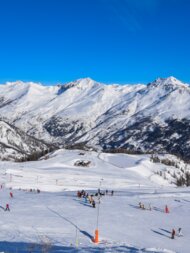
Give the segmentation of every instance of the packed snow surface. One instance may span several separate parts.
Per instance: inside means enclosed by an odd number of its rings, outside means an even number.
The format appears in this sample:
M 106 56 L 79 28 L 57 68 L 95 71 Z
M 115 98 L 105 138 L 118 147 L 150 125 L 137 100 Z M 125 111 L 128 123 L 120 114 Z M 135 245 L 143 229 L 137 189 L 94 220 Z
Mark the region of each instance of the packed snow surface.
M 149 253 L 190 253 L 189 245 L 190 235 L 189 229 L 190 225 L 189 215 L 190 211 L 190 188 L 177 188 L 153 172 L 166 169 L 166 165 L 151 163 L 149 156 L 141 155 L 110 154 L 73 150 L 59 150 L 39 161 L 22 163 L 0 162 L 0 168 L 2 189 L 0 189 L 0 209 L 1 215 L 0 252 L 68 252 L 104 252 Z M 92 241 L 97 224 L 98 201 L 95 196 L 96 208 L 92 208 L 90 204 L 85 202 L 85 198 L 78 198 L 76 192 L 83 189 L 93 195 L 99 187 L 103 193 L 107 188 L 109 194 L 101 197 L 100 202 L 98 223 L 100 243 L 95 245 Z M 171 239 L 171 229 L 182 228 L 183 237 L 176 236 L 174 240 Z M 75 166 L 76 161 L 90 161 L 89 167 Z M 10 212 L 3 210 L 8 202 L 10 206 Z M 145 210 L 139 209 L 139 202 L 144 204 Z M 168 214 L 164 212 L 166 204 L 170 210 Z M 40 189 L 40 193 L 28 189 Z M 14 198 L 9 197 L 11 191 Z M 115 191 L 111 197 L 111 190 Z

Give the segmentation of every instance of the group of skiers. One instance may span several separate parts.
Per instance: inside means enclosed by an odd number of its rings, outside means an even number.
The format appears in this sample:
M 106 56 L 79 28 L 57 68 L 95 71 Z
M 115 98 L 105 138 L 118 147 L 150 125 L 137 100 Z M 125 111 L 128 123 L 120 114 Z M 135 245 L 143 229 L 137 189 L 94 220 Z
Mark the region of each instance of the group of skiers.
M 110 195 L 113 196 L 114 195 L 114 191 L 112 190 L 111 189 Z M 109 191 L 107 189 L 105 192 L 105 195 L 109 195 Z
M 109 195 L 113 196 L 114 195 L 114 191 L 112 191 L 114 190 L 110 191 L 110 194 L 108 190 L 106 190 L 103 192 L 100 191 L 100 189 L 97 190 L 99 191 L 95 193 L 95 196 L 102 196 Z
M 145 208 L 145 205 L 141 202 L 139 202 L 139 208 L 143 210 L 150 210 L 151 212 L 152 208 L 151 203 L 149 203 L 148 207 Z M 169 209 L 167 205 L 165 205 L 164 213 L 165 211 L 165 213 L 169 213 Z
M 139 202 L 139 208 L 143 210 L 150 210 L 151 212 L 152 208 L 150 202 L 148 208 L 145 208 L 145 205 L 143 203 Z
M 8 203 L 4 206 L 6 207 L 2 207 L 1 205 L 1 208 L 5 211 L 10 211 L 10 207 Z M 9 190 L 11 190 L 9 193 L 10 198 L 12 199 L 13 198 L 13 194 L 12 189 L 10 186 Z M 0 188 L 3 189 L 4 187 L 3 183 L 2 185 L 1 183 Z
M 143 210 L 150 210 L 151 212 L 152 208 L 150 203 L 149 202 L 149 207 L 147 208 L 145 208 L 144 204 L 140 202 L 139 203 L 139 208 Z M 171 239 L 175 239 L 176 234 L 176 230 L 174 229 L 172 229 L 171 234 Z M 179 228 L 178 231 L 177 236 L 179 237 L 183 236 L 182 232 L 182 228 Z M 165 213 L 169 213 L 169 209 L 167 205 L 166 204 L 164 211 Z
M 9 204 L 6 204 L 6 206 L 4 210 L 6 211 L 10 211 L 10 209 Z M 12 197 L 13 199 L 13 192 L 12 191 L 9 193 L 11 199 Z
M 31 189 L 33 188 L 27 189 L 22 189 L 20 188 L 17 190 L 21 191 L 35 193 L 40 193 L 41 192 L 40 189 L 36 188 L 38 189 Z
M 88 193 L 87 193 L 83 190 L 77 192 L 77 197 L 79 198 L 88 196 Z
M 31 189 L 28 191 L 33 192 L 40 193 L 40 190 L 39 189 L 35 190 L 37 189 Z
M 106 190 L 103 192 L 99 191 L 101 190 L 99 188 L 98 191 L 93 195 L 98 196 L 110 195 L 113 196 L 114 195 L 114 191 L 112 190 L 111 190 L 109 195 L 109 191 L 107 190 Z M 83 190 L 77 192 L 77 197 L 79 197 L 79 198 L 88 196 L 89 194 Z
M 1 206 L 1 208 L 5 211 L 10 211 L 10 207 L 8 203 L 7 203 L 5 207 L 5 208 Z M 11 192 L 9 194 L 11 199 L 12 197 L 13 199 L 13 193 Z M 1 189 L 2 189 L 2 188 L 1 187 Z
M 99 197 L 107 195 L 109 195 L 109 191 L 107 190 L 103 192 L 98 189 L 98 191 L 94 194 L 90 194 L 87 192 L 83 190 L 79 191 L 77 191 L 77 197 L 80 198 L 84 198 L 86 204 L 87 203 L 89 202 L 92 206 L 94 208 L 96 207 L 96 203 L 93 197 L 96 196 L 94 197 Z M 111 197 L 112 196 L 114 195 L 114 191 L 112 190 L 110 193 Z
M 86 191 L 82 190 L 77 192 L 77 197 L 80 198 L 84 198 L 86 204 L 87 203 L 89 202 L 92 206 L 94 209 L 96 207 L 96 203 L 94 199 L 93 198 L 94 195 L 93 194 L 89 195 Z
M 1 209 L 3 209 L 5 211 L 10 211 L 10 207 L 8 203 L 7 203 L 5 207 L 1 206 L 0 205 Z M 41 192 L 40 189 L 35 189 L 37 190 L 33 189 L 29 189 L 29 191 L 29 192 L 33 192 L 40 193 Z M 10 198 L 12 199 L 13 198 L 13 194 L 12 189 L 10 186 L 9 190 L 11 190 L 9 193 Z M 4 187 L 1 183 L 0 188 L 1 189 L 5 188 Z M 22 190 L 20 187 L 19 190 Z M 28 190 L 24 190 L 24 191 L 28 191 Z

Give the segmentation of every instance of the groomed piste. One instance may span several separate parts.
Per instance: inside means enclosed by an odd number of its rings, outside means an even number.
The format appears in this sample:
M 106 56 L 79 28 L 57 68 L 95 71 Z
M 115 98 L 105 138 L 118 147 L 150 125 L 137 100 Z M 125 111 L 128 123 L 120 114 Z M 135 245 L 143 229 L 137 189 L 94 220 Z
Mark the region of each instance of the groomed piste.
M 45 157 L 39 161 L 22 163 L 0 162 L 0 176 L 1 180 L 0 199 L 1 230 L 0 237 L 0 252 L 12 253 L 35 252 L 93 252 L 162 253 L 189 253 L 190 228 L 190 191 L 188 187 L 178 187 L 155 173 L 166 169 L 167 165 L 151 163 L 149 155 L 104 154 L 100 152 L 73 150 L 59 150 Z M 77 191 L 87 191 L 97 203 L 95 208 L 84 198 L 77 197 Z M 95 244 L 93 240 L 97 226 L 97 214 L 98 216 L 99 244 Z M 100 205 L 96 194 L 99 188 L 103 195 L 108 189 L 108 193 L 100 197 Z M 175 238 L 171 239 L 172 228 L 176 230 Z M 81 166 L 80 161 L 88 161 L 87 166 Z M 178 236 L 178 228 L 182 228 L 182 236 Z M 9 204 L 10 211 L 5 211 L 6 204 Z M 144 208 L 140 208 L 139 203 L 143 204 Z M 168 213 L 166 213 L 166 204 L 168 208 Z M 110 194 L 113 189 L 113 195 Z

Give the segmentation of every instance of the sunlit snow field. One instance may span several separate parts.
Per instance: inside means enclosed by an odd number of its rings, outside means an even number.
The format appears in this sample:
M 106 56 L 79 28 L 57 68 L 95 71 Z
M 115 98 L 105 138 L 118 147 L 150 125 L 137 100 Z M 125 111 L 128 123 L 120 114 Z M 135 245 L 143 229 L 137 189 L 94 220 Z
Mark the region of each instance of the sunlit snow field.
M 0 191 L 0 209 L 1 215 L 0 224 L 1 228 L 0 239 L 0 251 L 5 252 L 103 252 L 130 252 L 134 253 L 141 252 L 190 253 L 189 243 L 190 239 L 189 229 L 190 225 L 189 215 L 190 211 L 190 188 L 179 188 L 153 173 L 157 171 L 166 169 L 165 165 L 152 163 L 148 156 L 116 154 L 108 154 L 92 152 L 59 150 L 46 159 L 35 162 L 18 163 L 0 162 L 1 183 L 3 187 Z M 77 198 L 76 191 L 84 189 L 90 193 L 95 193 L 100 186 L 101 191 L 114 190 L 114 195 L 102 196 L 99 211 L 99 229 L 100 243 L 96 246 L 92 241 L 97 224 L 97 208 L 92 208 L 90 204 L 85 202 L 83 198 Z M 177 228 L 182 227 L 183 237 L 176 237 L 173 241 L 171 237 L 171 228 Z M 92 161 L 89 167 L 78 167 L 73 164 L 78 160 Z M 141 210 L 138 206 L 139 201 L 143 203 L 147 209 L 151 204 L 152 210 Z M 3 209 L 8 202 L 12 211 L 6 213 Z M 164 212 L 165 204 L 169 206 L 170 214 Z M 40 194 L 28 190 L 37 188 L 41 190 Z M 11 190 L 14 194 L 12 199 L 9 195 Z

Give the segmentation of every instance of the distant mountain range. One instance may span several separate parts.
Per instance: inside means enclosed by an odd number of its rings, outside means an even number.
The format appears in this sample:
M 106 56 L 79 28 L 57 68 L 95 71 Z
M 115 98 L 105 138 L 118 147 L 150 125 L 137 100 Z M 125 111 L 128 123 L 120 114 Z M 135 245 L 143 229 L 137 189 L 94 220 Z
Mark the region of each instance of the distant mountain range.
M 30 153 L 33 148 L 40 149 L 46 149 L 44 142 L 64 146 L 72 146 L 81 143 L 88 146 L 106 150 L 115 149 L 124 149 L 136 152 L 156 152 L 176 154 L 186 160 L 190 159 L 190 86 L 172 77 L 164 79 L 160 78 L 146 85 L 141 84 L 133 85 L 106 85 L 95 81 L 89 78 L 80 79 L 63 85 L 51 86 L 44 86 L 40 84 L 29 82 L 9 82 L 0 86 L 0 149 L 2 158 L 9 152 L 7 148 L 19 149 L 19 153 L 26 152 Z M 25 141 L 20 136 L 27 136 L 27 146 L 25 146 Z M 16 131 L 16 137 L 11 133 Z M 39 143 L 34 144 L 34 140 Z

